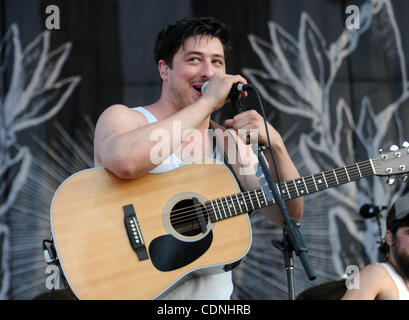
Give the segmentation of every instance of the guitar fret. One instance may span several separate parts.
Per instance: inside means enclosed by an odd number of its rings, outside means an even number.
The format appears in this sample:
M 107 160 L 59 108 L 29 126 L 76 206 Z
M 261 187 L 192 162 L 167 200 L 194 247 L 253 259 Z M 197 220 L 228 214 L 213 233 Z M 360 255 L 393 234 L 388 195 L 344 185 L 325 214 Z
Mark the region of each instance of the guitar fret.
M 239 205 L 240 209 L 240 212 L 243 212 L 243 210 L 240 204 L 240 203 L 237 193 L 236 195 L 237 201 Z
M 317 192 L 319 190 L 316 183 L 314 175 L 312 175 L 312 178 Z
M 331 187 L 335 187 L 339 185 L 339 180 L 338 182 L 337 176 L 335 172 L 336 171 L 330 170 L 332 171 L 328 171 L 328 175 L 329 179 L 328 180 Z
M 295 182 L 295 180 L 293 180 L 293 183 L 295 187 L 296 193 L 297 191 L 297 196 L 299 197 L 300 196 L 298 190 L 297 186 Z
M 291 198 L 291 196 L 286 182 L 284 182 L 285 188 L 286 186 L 287 193 L 289 197 L 290 200 Z
M 229 216 L 232 217 L 232 215 L 229 204 L 227 201 L 226 197 L 224 197 L 224 199 L 226 203 L 229 213 Z
M 249 199 L 252 206 L 253 210 L 255 210 L 254 204 L 253 204 L 250 193 L 249 192 L 248 190 L 247 192 L 249 196 Z
M 217 220 L 219 220 L 217 216 L 217 213 L 214 207 L 213 200 L 211 201 L 210 202 L 212 206 L 216 221 Z M 217 203 L 216 204 L 217 206 Z
M 302 187 L 303 181 L 301 179 L 297 179 L 297 183 L 298 187 L 297 188 L 297 192 L 298 192 L 302 195 L 304 195 L 305 191 L 306 193 L 305 187 L 303 190 Z
M 304 184 L 306 193 L 309 194 L 309 191 L 305 182 L 304 177 L 302 177 L 302 180 Z
M 223 204 L 221 199 L 219 199 L 219 200 L 221 204 L 222 210 L 223 208 L 224 217 L 227 218 L 227 215 Z
M 323 172 L 324 181 L 325 181 L 327 188 L 331 188 L 331 184 L 333 183 L 333 180 L 331 180 L 331 176 L 329 176 L 327 175 L 331 173 L 327 171 L 325 172 Z
M 267 186 L 263 187 L 263 193 L 266 194 L 267 192 L 267 196 L 266 196 L 268 200 L 267 201 L 268 204 L 270 200 L 272 204 L 275 204 L 275 202 L 274 198 L 272 194 L 272 192 L 269 187 L 269 186 L 265 185 Z
M 313 176 L 316 182 L 316 185 L 318 189 L 317 191 L 320 191 L 326 189 L 324 186 L 322 177 L 320 176 L 322 176 L 322 172 L 314 175 Z M 315 177 L 316 176 L 318 177 Z
M 348 179 L 348 181 L 351 181 L 347 170 L 345 166 L 344 167 L 346 174 L 346 175 Z
M 356 165 L 352 165 L 354 166 L 348 166 L 348 173 L 351 180 L 352 181 L 356 180 L 357 178 L 358 180 L 359 173 L 356 168 Z
M 359 165 L 360 164 L 356 163 L 357 168 L 361 179 L 362 178 L 363 178 L 361 171 L 359 167 Z
M 268 205 L 268 201 L 267 200 L 263 189 L 261 189 L 262 194 L 264 198 L 266 206 Z
M 337 184 L 339 185 L 339 182 L 336 174 L 335 169 L 331 170 L 333 171 Z
M 376 172 L 372 161 L 370 158 L 369 162 L 371 166 L 372 172 L 374 175 L 375 173 Z
M 234 209 L 235 213 L 236 216 L 238 214 L 236 208 L 235 203 L 234 205 L 234 201 L 231 195 L 230 194 L 230 199 Z
M 327 188 L 328 188 L 328 184 L 324 173 L 323 171 L 322 174 L 326 187 Z
M 219 217 L 220 220 L 224 218 L 223 217 L 220 209 L 219 206 L 217 199 L 216 198 L 215 203 L 216 205 L 219 213 L 220 219 Z
M 256 196 L 257 202 L 259 206 L 260 209 L 261 207 L 261 205 L 256 191 L 254 191 Z
M 246 212 L 249 212 L 249 210 L 247 206 L 246 199 L 245 201 L 244 195 L 245 194 L 241 193 L 245 207 L 246 207 Z

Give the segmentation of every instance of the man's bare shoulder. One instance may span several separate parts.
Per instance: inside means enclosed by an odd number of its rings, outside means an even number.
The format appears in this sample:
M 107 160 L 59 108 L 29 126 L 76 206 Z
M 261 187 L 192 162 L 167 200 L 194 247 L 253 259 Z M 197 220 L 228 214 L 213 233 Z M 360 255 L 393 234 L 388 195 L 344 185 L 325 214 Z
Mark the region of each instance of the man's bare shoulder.
M 98 120 L 95 128 L 94 139 L 94 145 L 95 159 L 100 159 L 101 157 L 100 153 L 105 149 L 101 147 L 106 143 L 114 138 L 132 131 L 148 124 L 147 120 L 143 114 L 132 109 L 124 105 L 116 104 L 109 107 L 103 111 Z
M 365 279 L 366 280 L 375 282 L 384 283 L 385 281 L 388 277 L 388 273 L 385 267 L 380 264 L 370 264 L 363 268 L 360 273 L 361 279 Z
M 100 133 L 104 135 L 108 132 L 125 133 L 148 124 L 148 122 L 144 115 L 140 112 L 134 110 L 124 105 L 116 104 L 109 107 L 103 111 L 98 120 L 96 126 L 96 135 Z
M 135 120 L 138 120 L 137 124 L 141 123 L 142 125 L 147 123 L 145 116 L 140 112 L 138 112 L 124 105 L 120 104 L 114 104 L 103 111 L 98 120 L 98 122 L 115 122 L 120 120 L 126 123 L 131 122 L 135 124 Z
M 382 265 L 378 264 L 370 264 L 365 267 L 361 270 L 359 274 L 359 278 L 355 279 L 359 285 L 359 289 L 353 288 L 348 290 L 343 298 L 349 300 L 371 300 L 378 299 L 385 295 L 385 290 L 388 286 L 388 274 L 386 270 Z

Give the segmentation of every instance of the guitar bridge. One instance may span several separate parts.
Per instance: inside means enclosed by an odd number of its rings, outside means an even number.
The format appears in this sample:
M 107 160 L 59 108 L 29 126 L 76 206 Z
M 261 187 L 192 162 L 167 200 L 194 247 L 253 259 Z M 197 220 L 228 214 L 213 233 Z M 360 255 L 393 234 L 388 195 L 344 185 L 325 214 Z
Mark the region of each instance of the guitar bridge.
M 135 212 L 132 204 L 123 206 L 124 214 L 124 218 L 125 228 L 132 248 L 135 252 L 137 256 L 139 261 L 147 260 L 149 258 L 147 252 L 146 248 Z

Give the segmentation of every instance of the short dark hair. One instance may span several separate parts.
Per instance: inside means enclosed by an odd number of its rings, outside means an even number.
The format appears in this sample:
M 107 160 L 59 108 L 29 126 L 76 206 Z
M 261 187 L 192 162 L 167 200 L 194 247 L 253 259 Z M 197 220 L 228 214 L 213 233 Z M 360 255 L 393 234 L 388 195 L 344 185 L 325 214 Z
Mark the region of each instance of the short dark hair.
M 218 38 L 222 43 L 225 53 L 231 48 L 230 41 L 230 33 L 225 24 L 212 17 L 196 17 L 194 18 L 185 18 L 176 22 L 176 23 L 170 25 L 160 31 L 157 36 L 154 49 L 154 54 L 155 62 L 158 63 L 161 59 L 165 61 L 168 66 L 172 69 L 173 56 L 189 37 L 194 37 L 204 35 Z

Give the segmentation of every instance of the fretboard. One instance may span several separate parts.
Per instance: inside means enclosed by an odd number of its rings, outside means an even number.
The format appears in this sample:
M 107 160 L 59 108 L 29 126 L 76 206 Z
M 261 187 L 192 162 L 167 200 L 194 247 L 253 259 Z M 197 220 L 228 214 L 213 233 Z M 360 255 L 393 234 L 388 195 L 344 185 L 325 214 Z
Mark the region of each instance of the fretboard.
M 282 197 L 285 201 L 300 197 L 324 190 L 374 175 L 375 173 L 370 159 L 358 163 L 335 169 L 329 170 L 300 178 L 283 182 L 280 186 L 276 185 Z M 229 218 L 241 214 L 246 213 L 276 204 L 268 185 L 251 191 L 247 191 L 212 200 L 206 201 L 205 205 L 210 216 L 211 221 L 214 222 Z

